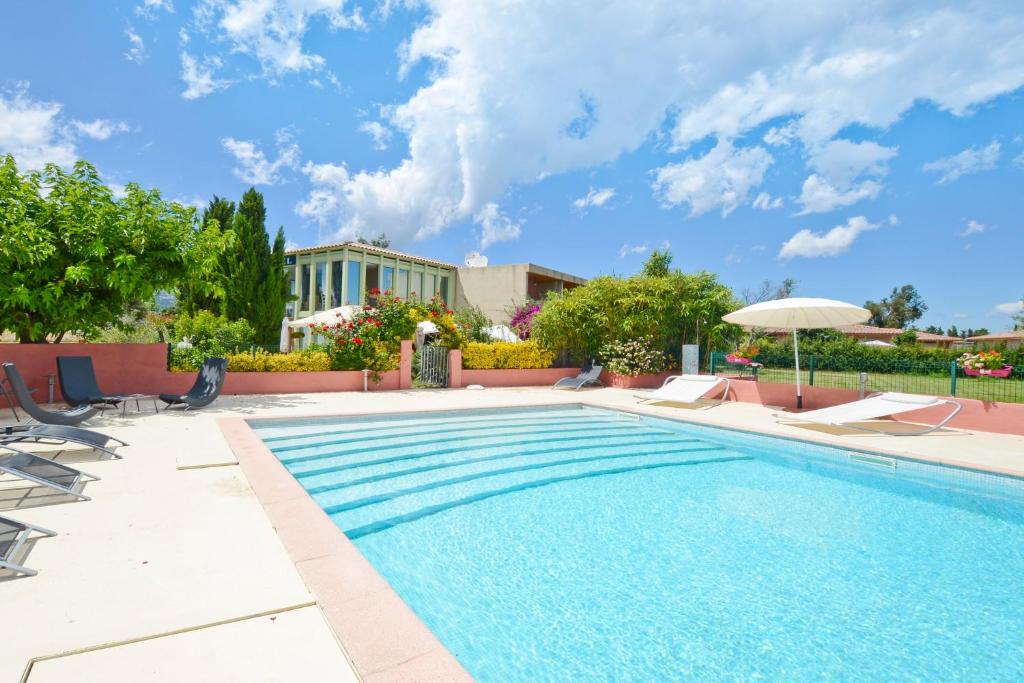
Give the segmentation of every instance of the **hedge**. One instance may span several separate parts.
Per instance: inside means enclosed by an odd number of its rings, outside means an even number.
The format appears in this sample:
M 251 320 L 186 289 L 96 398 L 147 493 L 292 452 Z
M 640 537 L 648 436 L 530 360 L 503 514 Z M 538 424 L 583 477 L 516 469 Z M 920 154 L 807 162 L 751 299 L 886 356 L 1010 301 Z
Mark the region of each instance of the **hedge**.
M 550 367 L 554 360 L 555 354 L 542 348 L 535 341 L 525 341 L 521 342 L 494 342 L 490 343 L 470 342 L 464 345 L 462 349 L 463 369 L 537 369 Z
M 320 351 L 303 351 L 284 354 L 272 354 L 262 350 L 258 350 L 254 353 L 239 353 L 227 355 L 229 372 L 302 372 L 325 371 L 330 370 L 330 359 L 327 353 Z

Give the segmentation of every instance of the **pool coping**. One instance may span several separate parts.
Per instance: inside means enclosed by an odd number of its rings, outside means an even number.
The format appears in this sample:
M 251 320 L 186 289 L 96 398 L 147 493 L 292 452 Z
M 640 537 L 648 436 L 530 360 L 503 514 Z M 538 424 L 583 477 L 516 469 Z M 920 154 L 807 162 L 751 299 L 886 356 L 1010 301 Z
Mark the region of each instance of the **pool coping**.
M 471 681 L 475 680 L 322 509 L 251 428 L 247 417 L 224 417 L 216 422 L 294 565 L 317 602 L 352 667 L 361 679 L 368 682 L 403 681 Z M 516 409 L 584 406 L 756 436 L 765 436 L 870 455 L 876 455 L 1023 480 L 1022 472 L 931 456 L 907 453 L 887 448 L 865 448 L 861 445 L 849 446 L 828 439 L 760 429 L 748 429 L 701 420 L 686 419 L 685 415 L 671 416 L 640 406 L 627 407 L 579 398 L 583 400 L 515 405 Z M 294 415 L 251 419 L 264 423 L 324 419 L 473 411 L 481 408 L 415 409 L 380 412 Z

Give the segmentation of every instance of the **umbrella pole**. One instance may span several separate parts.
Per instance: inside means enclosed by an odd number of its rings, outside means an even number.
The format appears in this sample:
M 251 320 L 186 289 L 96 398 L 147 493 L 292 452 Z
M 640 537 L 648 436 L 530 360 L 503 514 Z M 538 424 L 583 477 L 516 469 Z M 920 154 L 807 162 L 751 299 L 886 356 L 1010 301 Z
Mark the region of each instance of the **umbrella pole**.
M 793 327 L 793 334 L 795 358 L 796 374 L 797 406 L 797 410 L 802 409 L 802 399 L 800 377 L 800 365 L 798 339 L 797 329 Z

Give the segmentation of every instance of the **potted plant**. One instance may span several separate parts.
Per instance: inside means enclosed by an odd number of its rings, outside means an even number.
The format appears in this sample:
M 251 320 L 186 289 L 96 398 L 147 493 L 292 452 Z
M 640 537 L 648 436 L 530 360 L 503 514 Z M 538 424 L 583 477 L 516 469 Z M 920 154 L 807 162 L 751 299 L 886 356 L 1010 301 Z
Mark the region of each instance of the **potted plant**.
M 753 359 L 759 352 L 759 348 L 751 344 L 739 347 L 734 353 L 726 354 L 726 361 L 733 364 L 750 365 L 753 363 Z
M 663 380 L 662 374 L 669 366 L 666 354 L 656 346 L 652 338 L 643 338 L 612 342 L 604 345 L 600 350 L 599 355 L 607 372 L 609 385 L 620 388 L 651 388 L 659 386 Z
M 982 376 L 987 376 L 1001 378 L 1008 378 L 1014 367 L 1005 363 L 1002 354 L 998 351 L 983 351 L 976 353 L 966 352 L 958 358 L 957 362 L 966 375 L 975 377 Z

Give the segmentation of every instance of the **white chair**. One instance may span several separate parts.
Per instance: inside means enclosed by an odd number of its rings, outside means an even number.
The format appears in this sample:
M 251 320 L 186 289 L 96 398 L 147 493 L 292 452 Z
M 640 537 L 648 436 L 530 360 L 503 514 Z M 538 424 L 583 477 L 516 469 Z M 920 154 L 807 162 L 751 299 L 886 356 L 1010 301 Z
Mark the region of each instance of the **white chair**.
M 726 400 L 730 387 L 730 382 L 728 378 L 711 375 L 680 375 L 668 377 L 660 388 L 648 394 L 639 394 L 635 396 L 645 402 L 669 402 L 687 404 L 696 404 L 700 399 L 723 383 L 724 389 L 720 398 L 706 407 L 710 407 Z
M 947 424 L 962 408 L 961 404 L 952 400 L 928 396 L 891 392 L 883 392 L 852 402 L 797 414 L 776 414 L 775 417 L 799 422 L 806 422 L 820 425 L 844 427 L 867 432 L 896 436 L 913 436 L 925 434 L 938 430 Z M 918 431 L 891 431 L 862 426 L 856 423 L 942 405 L 952 405 L 954 409 L 938 423 Z

